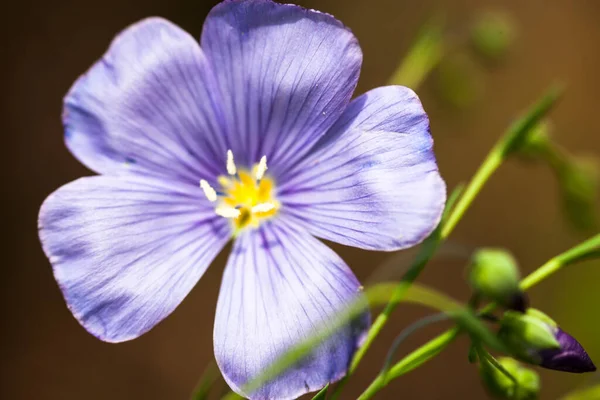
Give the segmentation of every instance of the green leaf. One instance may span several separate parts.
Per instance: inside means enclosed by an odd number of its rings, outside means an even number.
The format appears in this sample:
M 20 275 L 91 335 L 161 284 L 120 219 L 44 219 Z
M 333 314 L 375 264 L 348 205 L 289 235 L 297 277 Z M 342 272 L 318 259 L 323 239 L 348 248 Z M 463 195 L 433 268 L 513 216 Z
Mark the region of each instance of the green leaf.
M 473 255 L 470 262 L 468 275 L 470 284 L 476 293 L 505 306 L 511 306 L 515 298 L 521 297 L 521 292 L 519 287 L 520 275 L 516 260 L 508 251 L 502 249 L 488 248 L 483 248 L 476 251 Z

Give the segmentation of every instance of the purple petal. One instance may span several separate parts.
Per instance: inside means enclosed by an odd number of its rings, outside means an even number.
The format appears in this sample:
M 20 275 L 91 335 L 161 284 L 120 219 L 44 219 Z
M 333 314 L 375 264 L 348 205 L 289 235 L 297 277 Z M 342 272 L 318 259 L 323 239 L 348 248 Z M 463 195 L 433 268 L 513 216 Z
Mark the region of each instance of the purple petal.
M 294 399 L 304 393 L 320 389 L 328 382 L 336 381 L 343 376 L 368 324 L 368 314 L 338 332 L 300 363 L 251 394 L 243 393 L 241 388 L 294 344 L 308 337 L 313 329 L 330 320 L 334 314 L 359 296 L 359 283 L 347 266 L 334 252 L 308 234 L 295 231 L 280 224 L 266 224 L 256 231 L 247 231 L 237 239 L 224 274 L 217 308 L 214 335 L 215 353 L 216 359 L 226 381 L 238 393 L 253 399 Z
M 77 80 L 64 100 L 64 119 L 66 143 L 71 151 L 81 162 L 98 173 L 120 173 L 136 170 L 174 177 L 196 184 L 201 178 L 212 177 L 224 171 L 226 146 L 221 136 L 222 124 L 218 117 L 218 92 L 212 86 L 214 78 L 200 47 L 193 37 L 166 20 L 151 18 L 135 24 L 117 36 L 104 56 L 84 75 Z
M 39 218 L 39 234 L 45 252 L 53 267 L 55 277 L 62 291 L 68 306 L 78 321 L 92 334 L 105 341 L 118 342 L 135 338 L 146 332 L 173 311 L 189 292 L 230 237 L 230 229 L 225 219 L 216 216 L 199 188 L 174 187 L 163 181 L 132 176 L 116 178 L 99 176 L 83 178 L 63 186 L 47 198 L 41 208 Z
M 224 101 L 222 106 L 228 123 L 227 136 L 237 161 L 247 166 L 259 161 L 261 155 L 267 155 L 271 173 L 276 175 L 305 153 L 339 117 L 348 103 L 357 83 L 362 57 L 360 47 L 351 32 L 330 15 L 292 5 L 277 4 L 269 0 L 246 0 L 242 1 L 224 1 L 212 9 L 205 22 L 201 40 L 202 47 L 214 68 Z
M 541 360 L 540 366 L 546 368 L 566 372 L 577 373 L 592 372 L 597 370 L 588 354 L 578 341 L 569 334 L 558 328 L 556 336 L 561 348 L 558 350 L 550 350 L 540 351 Z
M 283 177 L 278 197 L 282 204 L 282 214 L 319 237 L 347 245 L 376 250 L 395 250 L 415 245 L 429 235 L 439 222 L 446 198 L 445 185 L 439 174 L 432 148 L 428 119 L 417 96 L 408 88 L 394 86 L 375 89 L 354 100 L 337 123 L 317 145 L 311 154 Z

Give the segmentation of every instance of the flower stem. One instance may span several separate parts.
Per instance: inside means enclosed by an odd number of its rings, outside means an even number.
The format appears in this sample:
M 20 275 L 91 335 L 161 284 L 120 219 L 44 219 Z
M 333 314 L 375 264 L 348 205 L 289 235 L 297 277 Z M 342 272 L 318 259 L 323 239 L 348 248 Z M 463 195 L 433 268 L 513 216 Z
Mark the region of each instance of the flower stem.
M 600 234 L 598 234 L 577 245 L 569 250 L 554 257 L 530 274 L 521 281 L 520 285 L 523 290 L 526 290 L 539 283 L 562 268 L 579 261 L 590 258 L 600 257 Z
M 411 371 L 437 355 L 456 339 L 459 332 L 459 328 L 454 328 L 431 340 L 408 355 L 389 369 L 385 375 L 380 373 L 364 392 L 358 398 L 358 400 L 366 400 L 370 399 L 390 381 L 399 377 Z
M 207 366 L 204 371 L 199 380 L 196 387 L 193 392 L 191 400 L 206 400 L 208 397 L 213 386 L 220 376 L 219 371 L 215 362 L 211 361 Z
M 426 22 L 419 33 L 414 43 L 390 79 L 388 84 L 395 85 L 403 85 L 415 89 L 419 87 L 430 73 L 439 63 L 442 59 L 445 51 L 445 44 L 443 35 L 444 21 L 442 15 L 436 15 Z
M 437 314 L 433 314 L 416 321 L 404 329 L 395 339 L 388 353 L 383 367 L 380 373 L 385 379 L 391 366 L 398 347 L 411 335 L 422 328 L 441 321 L 447 320 L 450 317 L 445 313 L 439 313 Z
M 486 365 L 489 367 L 497 369 L 499 371 L 512 381 L 515 386 L 518 386 L 518 383 L 515 377 L 505 368 L 486 350 L 478 343 L 475 348 L 478 355 L 479 361 L 482 365 Z
M 527 114 L 511 125 L 506 133 L 495 145 L 479 168 L 444 224 L 441 234 L 442 239 L 447 238 L 453 230 L 484 185 L 507 157 L 525 141 L 528 133 L 534 128 L 555 103 L 557 101 L 561 91 L 558 87 L 554 86 L 533 106 Z

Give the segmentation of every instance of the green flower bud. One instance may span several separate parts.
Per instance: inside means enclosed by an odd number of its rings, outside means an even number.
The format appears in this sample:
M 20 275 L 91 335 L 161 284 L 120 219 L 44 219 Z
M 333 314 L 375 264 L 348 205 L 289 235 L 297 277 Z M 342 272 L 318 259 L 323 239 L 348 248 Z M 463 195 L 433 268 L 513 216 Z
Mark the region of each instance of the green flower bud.
M 534 308 L 528 308 L 527 311 L 527 315 L 542 321 L 552 328 L 554 331 L 558 328 L 558 324 L 550 317 L 546 314 L 539 310 Z
M 471 29 L 471 42 L 476 52 L 486 58 L 492 60 L 499 60 L 504 56 L 516 37 L 516 30 L 515 25 L 512 19 L 508 14 L 496 11 L 497 12 L 488 11 L 478 16 Z
M 519 287 L 520 275 L 515 259 L 507 251 L 499 249 L 485 248 L 477 251 L 472 257 L 468 272 L 470 284 L 476 293 L 509 308 L 514 308 L 520 311 L 524 311 L 524 296 Z
M 484 386 L 492 396 L 501 399 L 526 400 L 534 400 L 538 398 L 540 387 L 540 382 L 539 377 L 535 371 L 524 367 L 515 360 L 506 356 L 497 360 L 500 365 L 513 377 L 515 381 L 510 378 L 503 372 L 492 365 L 485 361 L 480 364 L 480 373 Z
M 505 312 L 503 317 L 500 322 L 500 329 L 498 333 L 499 337 L 512 352 L 514 356 L 524 361 L 536 364 L 541 362 L 540 352 L 544 350 L 553 350 L 560 349 L 560 345 L 556 337 L 557 326 L 549 317 L 537 310 L 529 309 L 526 314 L 510 311 Z

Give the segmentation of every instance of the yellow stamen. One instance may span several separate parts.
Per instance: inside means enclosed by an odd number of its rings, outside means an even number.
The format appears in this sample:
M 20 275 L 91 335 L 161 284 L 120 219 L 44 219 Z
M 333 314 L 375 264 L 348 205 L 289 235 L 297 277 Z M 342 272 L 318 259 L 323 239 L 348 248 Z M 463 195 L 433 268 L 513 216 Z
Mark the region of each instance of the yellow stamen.
M 209 200 L 218 202 L 214 212 L 218 215 L 232 220 L 236 236 L 243 228 L 250 227 L 256 228 L 265 220 L 277 214 L 279 205 L 274 196 L 274 181 L 265 174 L 267 168 L 266 155 L 249 170 L 239 169 L 235 166 L 232 150 L 227 151 L 227 175 L 217 177 L 217 181 L 220 186 L 218 193 L 203 179 L 200 184 Z

